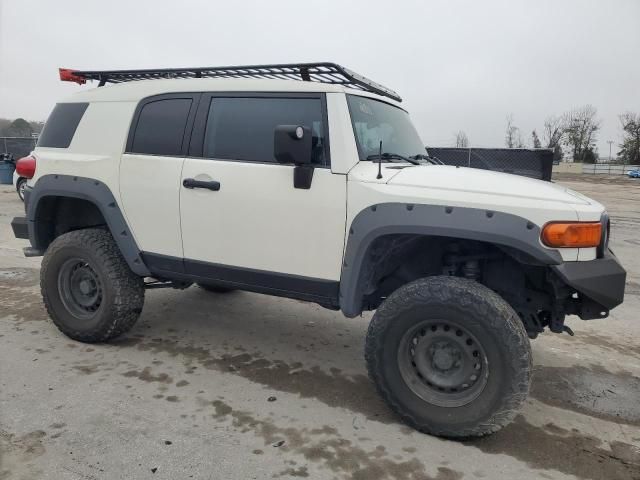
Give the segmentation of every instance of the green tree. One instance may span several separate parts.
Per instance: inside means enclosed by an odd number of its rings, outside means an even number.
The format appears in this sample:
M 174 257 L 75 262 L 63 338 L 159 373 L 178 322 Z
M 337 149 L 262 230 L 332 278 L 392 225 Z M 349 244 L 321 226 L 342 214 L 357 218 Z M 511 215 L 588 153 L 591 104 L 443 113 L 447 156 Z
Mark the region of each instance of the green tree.
M 620 150 L 617 155 L 622 158 L 623 162 L 627 164 L 640 164 L 640 114 L 637 114 L 630 112 L 624 114 L 619 116 L 623 132 L 623 140 L 620 145 Z
M 598 153 L 591 145 L 584 150 L 582 160 L 585 163 L 591 163 L 589 164 L 597 163 L 598 157 Z
M 592 105 L 586 105 L 565 114 L 563 122 L 565 126 L 565 142 L 572 152 L 574 162 L 584 162 L 586 156 L 594 152 L 594 148 L 597 138 L 597 134 L 600 129 L 600 121 L 596 118 L 597 110 Z
M 30 124 L 25 119 L 19 118 L 10 123 L 10 125 L 3 130 L 3 135 L 13 137 L 31 137 L 33 130 Z

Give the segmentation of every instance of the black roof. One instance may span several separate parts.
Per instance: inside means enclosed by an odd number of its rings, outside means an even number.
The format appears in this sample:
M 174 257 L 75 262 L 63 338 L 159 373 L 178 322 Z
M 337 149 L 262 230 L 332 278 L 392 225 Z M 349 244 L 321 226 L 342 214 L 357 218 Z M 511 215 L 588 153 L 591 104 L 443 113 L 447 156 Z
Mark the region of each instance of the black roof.
M 401 103 L 401 98 L 396 92 L 335 63 L 324 62 L 317 63 L 283 64 L 213 67 L 130 70 L 94 71 L 81 71 L 64 69 L 60 69 L 60 76 L 62 80 L 83 83 L 87 80 L 94 80 L 99 81 L 101 86 L 107 83 L 118 83 L 139 80 L 175 78 L 250 78 L 298 80 L 340 85 L 385 96 Z

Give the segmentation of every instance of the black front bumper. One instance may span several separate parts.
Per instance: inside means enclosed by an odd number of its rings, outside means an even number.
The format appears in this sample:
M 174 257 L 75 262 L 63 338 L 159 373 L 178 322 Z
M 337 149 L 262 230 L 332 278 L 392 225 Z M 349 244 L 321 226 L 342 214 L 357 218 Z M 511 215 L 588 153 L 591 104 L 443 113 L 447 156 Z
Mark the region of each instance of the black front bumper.
M 15 237 L 21 239 L 29 239 L 28 222 L 26 217 L 15 217 L 11 222 L 11 226 L 13 230 Z
M 626 272 L 613 253 L 607 249 L 602 258 L 589 261 L 566 262 L 562 264 L 551 267 L 565 283 L 576 290 L 590 301 L 583 301 L 581 311 L 576 313 L 583 318 L 598 318 L 607 317 L 608 311 L 623 303 L 626 278 Z

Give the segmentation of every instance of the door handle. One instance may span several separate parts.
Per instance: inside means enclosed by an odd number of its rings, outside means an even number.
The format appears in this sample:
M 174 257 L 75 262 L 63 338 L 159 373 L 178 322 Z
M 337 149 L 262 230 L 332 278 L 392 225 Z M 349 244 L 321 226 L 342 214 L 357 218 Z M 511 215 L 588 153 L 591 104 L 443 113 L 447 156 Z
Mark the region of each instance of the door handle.
M 201 188 L 208 189 L 214 191 L 220 191 L 220 182 L 216 181 L 206 181 L 198 180 L 191 178 L 187 178 L 182 181 L 183 187 L 190 189 Z

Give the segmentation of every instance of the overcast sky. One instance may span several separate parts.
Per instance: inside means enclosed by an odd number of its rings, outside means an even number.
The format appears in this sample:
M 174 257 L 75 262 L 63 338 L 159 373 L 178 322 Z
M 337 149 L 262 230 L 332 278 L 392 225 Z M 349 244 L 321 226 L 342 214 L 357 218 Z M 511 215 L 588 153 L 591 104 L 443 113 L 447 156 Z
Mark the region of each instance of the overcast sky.
M 397 1 L 301 0 L 293 1 L 45 0 L 0 0 L 0 117 L 44 120 L 57 100 L 84 87 L 58 81 L 56 68 L 111 69 L 329 61 L 340 63 L 399 92 L 426 145 L 451 146 L 456 130 L 465 130 L 474 146 L 504 146 L 505 117 L 512 113 L 528 144 L 534 127 L 541 135 L 544 118 L 589 103 L 596 107 L 603 126 L 598 139 L 599 154 L 608 156 L 608 140 L 620 141 L 618 114 L 628 110 L 640 112 L 640 0 L 512 1 Z

